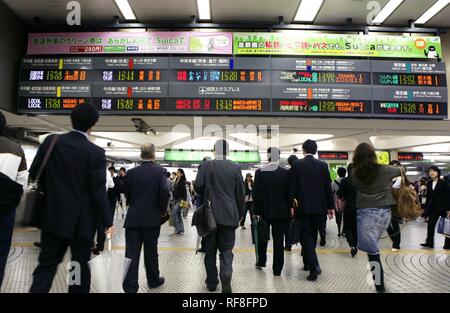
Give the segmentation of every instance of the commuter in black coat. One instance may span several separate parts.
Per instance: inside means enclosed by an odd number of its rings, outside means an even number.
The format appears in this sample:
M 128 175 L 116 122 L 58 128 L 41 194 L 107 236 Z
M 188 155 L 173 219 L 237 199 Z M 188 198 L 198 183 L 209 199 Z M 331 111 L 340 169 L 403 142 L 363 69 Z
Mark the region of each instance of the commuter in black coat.
M 70 284 L 69 293 L 81 292 L 86 293 L 90 291 L 90 271 L 87 263 L 90 259 L 90 251 L 98 221 L 101 220 L 108 233 L 113 234 L 112 219 L 106 192 L 106 160 L 104 150 L 89 141 L 87 136 L 98 120 L 99 115 L 95 108 L 89 105 L 82 105 L 77 107 L 72 111 L 71 116 L 73 131 L 59 136 L 41 177 L 40 185 L 45 191 L 45 204 L 41 213 L 40 227 L 42 231 L 41 238 L 41 250 L 39 258 L 39 263 L 33 274 L 33 281 L 30 292 L 35 293 L 49 292 L 59 263 L 62 261 L 68 247 L 71 248 L 72 260 L 80 265 L 80 284 Z M 31 180 L 35 180 L 47 150 L 54 136 L 49 136 L 40 147 L 32 164 L 29 172 Z
M 427 231 L 427 238 L 425 243 L 421 244 L 423 247 L 434 248 L 434 237 L 436 225 L 440 217 L 444 217 L 449 214 L 450 208 L 450 187 L 445 181 L 440 178 L 441 172 L 439 168 L 433 165 L 429 170 L 429 174 L 431 178 L 427 185 L 427 195 L 425 215 L 428 222 Z M 450 238 L 445 237 L 444 249 L 450 249 Z
M 310 270 L 310 275 L 306 278 L 311 281 L 315 281 L 321 272 L 316 252 L 315 251 L 320 224 L 326 216 L 328 211 L 330 219 L 334 216 L 334 204 L 332 191 L 330 174 L 326 163 L 315 159 L 314 155 L 317 151 L 317 145 L 315 141 L 311 140 L 306 140 L 303 145 L 304 158 L 293 163 L 291 174 L 291 196 L 298 200 L 299 205 L 295 213 L 300 221 L 301 237 L 305 270 Z
M 268 227 L 272 226 L 273 250 L 274 248 L 273 263 L 273 272 L 274 276 L 280 276 L 284 263 L 283 238 L 288 226 L 290 213 L 290 202 L 289 173 L 287 169 L 280 167 L 279 162 L 280 150 L 273 147 L 268 149 L 269 163 L 265 168 L 257 170 L 255 174 L 254 191 L 254 213 L 256 218 L 265 220 Z M 257 247 L 259 259 L 257 261 L 257 268 L 265 267 L 267 258 L 267 251 L 268 241 L 260 240 Z
M 114 183 L 114 187 L 112 188 L 108 188 L 108 200 L 110 205 L 112 217 L 114 218 L 116 207 L 117 200 L 119 196 L 119 189 L 118 184 L 119 186 L 119 181 L 118 177 L 114 176 L 115 172 L 115 168 L 116 167 L 112 166 L 108 168 L 108 170 L 112 178 Z
M 155 164 L 155 146 L 152 144 L 142 146 L 141 155 L 144 163 L 138 167 L 129 170 L 125 179 L 124 189 L 125 195 L 130 204 L 124 225 L 125 230 L 126 248 L 126 257 L 131 259 L 131 263 L 123 284 L 124 291 L 127 293 L 137 293 L 139 288 L 138 280 L 139 264 L 142 246 L 144 246 L 144 260 L 149 288 L 154 288 L 158 287 L 164 283 L 164 278 L 160 277 L 157 246 L 160 233 L 160 228 L 161 218 L 166 216 L 170 194 L 166 176 L 167 170 Z
M 341 180 L 339 189 L 337 192 L 338 197 L 342 198 L 345 202 L 345 207 L 343 217 L 344 224 L 343 229 L 346 239 L 351 249 L 351 253 L 352 257 L 356 256 L 358 251 L 357 246 L 357 231 L 356 208 L 356 192 L 355 188 L 352 183 L 351 175 L 353 168 L 353 164 L 348 164 L 347 170 L 348 176 Z

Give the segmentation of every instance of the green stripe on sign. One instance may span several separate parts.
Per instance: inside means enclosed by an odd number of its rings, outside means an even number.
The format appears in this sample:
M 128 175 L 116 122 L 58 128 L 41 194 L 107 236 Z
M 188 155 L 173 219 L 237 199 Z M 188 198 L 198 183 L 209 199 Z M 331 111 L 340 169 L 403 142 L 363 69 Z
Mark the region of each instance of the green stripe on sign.
M 126 52 L 127 50 L 126 51 L 126 46 L 105 46 L 104 48 L 104 52 Z

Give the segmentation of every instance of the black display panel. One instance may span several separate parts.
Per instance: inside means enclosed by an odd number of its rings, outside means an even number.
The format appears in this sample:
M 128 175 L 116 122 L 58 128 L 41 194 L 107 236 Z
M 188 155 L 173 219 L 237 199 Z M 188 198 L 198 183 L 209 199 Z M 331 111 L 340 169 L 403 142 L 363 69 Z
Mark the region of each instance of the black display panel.
M 66 114 L 78 104 L 92 103 L 104 114 L 131 114 L 222 115 L 303 116 L 418 119 L 446 119 L 448 115 L 448 96 L 445 63 L 432 61 L 374 61 L 358 59 L 306 58 L 284 57 L 180 56 L 130 56 L 123 55 L 107 57 L 27 57 L 23 59 L 19 73 L 18 113 L 37 113 Z

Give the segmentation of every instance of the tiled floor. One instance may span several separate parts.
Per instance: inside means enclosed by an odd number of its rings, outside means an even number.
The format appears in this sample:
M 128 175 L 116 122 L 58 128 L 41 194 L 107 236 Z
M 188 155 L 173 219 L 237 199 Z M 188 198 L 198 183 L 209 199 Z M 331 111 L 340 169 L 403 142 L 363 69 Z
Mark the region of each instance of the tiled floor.
M 281 277 L 273 277 L 271 269 L 271 250 L 269 252 L 267 268 L 260 270 L 254 269 L 255 259 L 249 224 L 246 230 L 237 229 L 232 287 L 234 292 L 265 293 L 303 292 L 307 293 L 334 292 L 372 293 L 374 289 L 372 284 L 366 255 L 360 252 L 355 258 L 351 258 L 346 240 L 338 238 L 336 225 L 334 221 L 328 221 L 327 234 L 327 246 L 318 249 L 320 262 L 323 273 L 316 282 L 306 281 L 307 272 L 302 271 L 302 263 L 298 246 L 295 246 L 292 252 L 285 252 L 285 265 Z M 402 251 L 390 252 L 391 241 L 387 236 L 382 240 L 382 257 L 385 269 L 387 292 L 450 292 L 450 251 L 441 249 L 443 245 L 443 237 L 436 234 L 436 249 L 421 249 L 419 244 L 424 241 L 426 233 L 426 224 L 421 219 L 408 223 L 402 227 Z M 197 238 L 195 229 L 190 226 L 190 217 L 185 222 L 186 233 L 182 236 L 171 236 L 173 229 L 166 224 L 162 228 L 159 244 L 159 256 L 161 274 L 166 278 L 166 283 L 161 287 L 150 291 L 146 286 L 145 271 L 141 261 L 140 276 L 140 292 L 169 292 L 200 293 L 207 292 L 204 282 L 205 274 L 202 254 L 195 254 Z M 16 228 L 6 271 L 2 292 L 11 293 L 27 292 L 31 283 L 31 274 L 37 263 L 39 249 L 33 246 L 33 242 L 39 240 L 39 230 Z M 51 292 L 67 292 L 65 265 L 70 260 L 68 253 L 56 276 Z M 117 231 L 113 241 L 113 253 L 124 255 L 124 232 L 121 226 L 124 220 L 116 218 Z M 90 291 L 95 292 L 96 287 L 94 283 Z

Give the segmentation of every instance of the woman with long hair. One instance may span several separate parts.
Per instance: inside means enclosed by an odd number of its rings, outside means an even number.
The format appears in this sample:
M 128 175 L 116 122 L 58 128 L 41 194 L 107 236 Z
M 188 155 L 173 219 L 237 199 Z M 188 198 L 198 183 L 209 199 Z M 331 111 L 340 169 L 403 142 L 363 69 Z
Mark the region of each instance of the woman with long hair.
M 187 204 L 187 194 L 186 179 L 185 175 L 184 170 L 180 168 L 177 170 L 173 196 L 174 200 L 174 207 L 173 212 L 175 232 L 174 234 L 182 235 L 184 232 L 184 228 L 182 215 L 182 211 L 186 202 Z
M 353 159 L 354 169 L 352 175 L 352 180 L 356 190 L 357 226 L 358 248 L 368 254 L 369 262 L 373 278 L 377 292 L 385 292 L 384 279 L 384 273 L 380 257 L 379 242 L 384 232 L 390 224 L 391 220 L 391 206 L 396 204 L 392 191 L 392 179 L 401 175 L 401 167 L 387 166 L 378 164 L 377 157 L 373 146 L 367 143 L 363 143 L 357 146 Z

